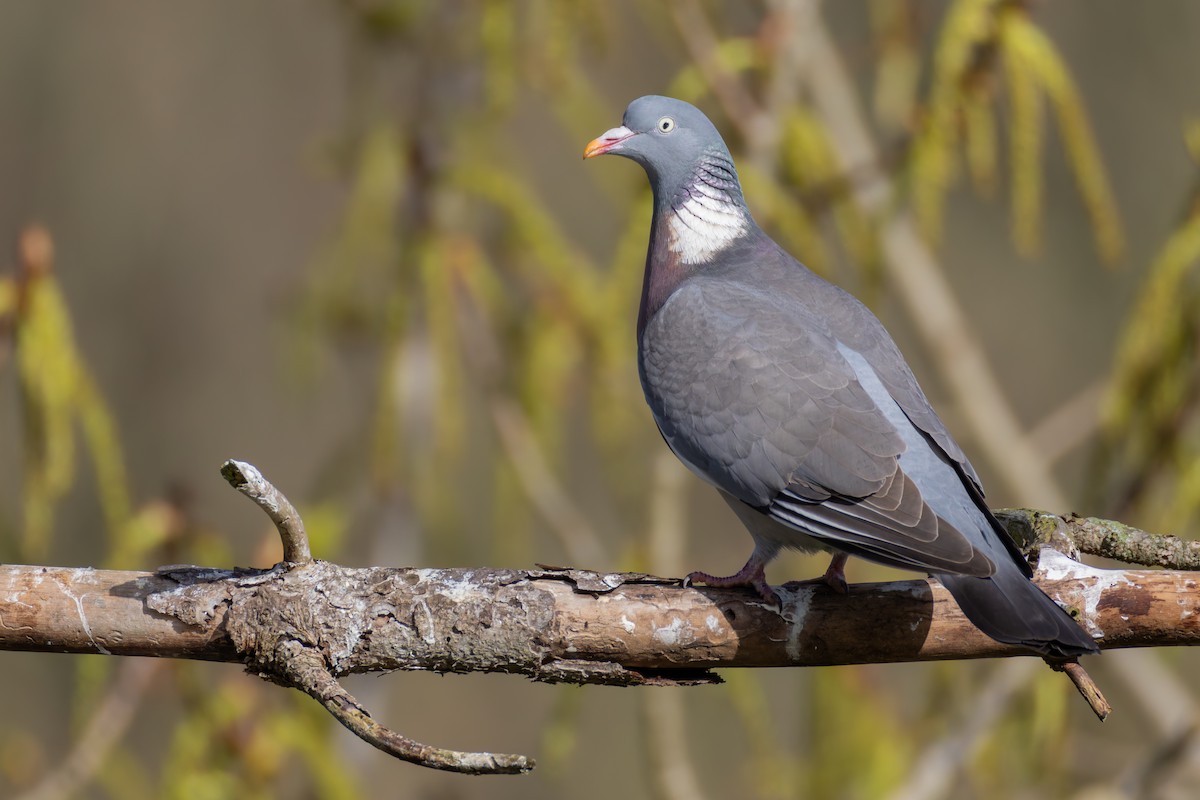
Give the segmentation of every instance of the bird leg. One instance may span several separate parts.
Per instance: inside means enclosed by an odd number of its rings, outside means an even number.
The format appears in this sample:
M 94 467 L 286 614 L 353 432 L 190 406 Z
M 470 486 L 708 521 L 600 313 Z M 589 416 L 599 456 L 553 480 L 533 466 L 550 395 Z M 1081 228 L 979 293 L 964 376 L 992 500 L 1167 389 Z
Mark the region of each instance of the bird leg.
M 769 585 L 765 577 L 764 567 L 770 557 L 764 557 L 757 547 L 747 562 L 738 572 L 732 575 L 721 577 L 698 571 L 688 574 L 682 582 L 685 587 L 695 583 L 701 583 L 707 586 L 717 588 L 738 588 L 745 587 L 752 588 L 763 601 L 778 608 L 783 608 L 779 597 Z
M 829 566 L 821 577 L 800 581 L 790 581 L 782 585 L 787 589 L 792 590 L 815 583 L 822 583 L 830 587 L 837 594 L 848 594 L 848 584 L 844 574 L 844 569 L 848 559 L 848 554 L 838 553 L 833 556 Z

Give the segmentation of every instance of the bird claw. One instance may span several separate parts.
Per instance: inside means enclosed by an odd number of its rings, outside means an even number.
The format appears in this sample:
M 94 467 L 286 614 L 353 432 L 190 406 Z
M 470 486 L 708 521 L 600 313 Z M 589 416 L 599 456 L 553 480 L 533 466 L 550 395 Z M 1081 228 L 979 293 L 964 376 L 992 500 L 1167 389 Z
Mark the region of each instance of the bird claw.
M 794 590 L 815 584 L 822 584 L 827 586 L 836 593 L 843 595 L 848 594 L 849 588 L 844 572 L 844 568 L 847 561 L 847 556 L 843 554 L 838 554 L 833 557 L 829 566 L 823 575 L 817 578 L 798 581 L 790 581 L 782 585 L 784 589 Z
M 782 588 L 792 591 L 796 591 L 814 585 L 821 585 L 827 587 L 837 594 L 843 595 L 848 594 L 849 589 L 848 584 L 845 578 L 841 576 L 840 580 L 826 575 L 815 578 L 789 581 L 782 584 Z
M 744 569 L 731 576 L 714 576 L 700 571 L 689 573 L 682 581 L 684 587 L 688 587 L 697 582 L 713 588 L 752 588 L 764 602 L 778 609 L 782 609 L 782 603 L 778 595 L 769 585 L 761 568 L 757 570 L 748 570 Z

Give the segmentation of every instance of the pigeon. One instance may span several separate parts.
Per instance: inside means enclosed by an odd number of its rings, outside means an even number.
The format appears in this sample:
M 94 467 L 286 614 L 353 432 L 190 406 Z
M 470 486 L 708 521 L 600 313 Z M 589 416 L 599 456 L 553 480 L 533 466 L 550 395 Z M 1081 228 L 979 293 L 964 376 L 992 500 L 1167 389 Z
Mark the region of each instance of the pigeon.
M 768 236 L 749 213 L 730 152 L 716 128 L 698 108 L 677 99 L 646 95 L 628 105 L 621 124 L 588 143 L 583 158 L 609 154 L 629 158 L 643 166 L 653 190 L 653 215 L 637 326 L 638 368 L 645 397 L 664 441 L 690 471 L 717 489 L 752 536 L 755 548 L 742 570 L 725 578 L 694 571 L 685 581 L 720 587 L 749 587 L 778 608 L 778 595 L 767 583 L 763 567 L 784 548 L 833 553 L 833 559 L 822 580 L 841 592 L 847 591 L 843 569 L 848 555 L 929 574 L 946 587 L 969 620 L 987 636 L 1061 662 L 1099 651 L 1096 642 L 1066 612 L 1031 582 L 1032 569 L 985 503 L 979 477 L 930 404 L 901 353 L 879 320 L 859 300 L 813 273 Z

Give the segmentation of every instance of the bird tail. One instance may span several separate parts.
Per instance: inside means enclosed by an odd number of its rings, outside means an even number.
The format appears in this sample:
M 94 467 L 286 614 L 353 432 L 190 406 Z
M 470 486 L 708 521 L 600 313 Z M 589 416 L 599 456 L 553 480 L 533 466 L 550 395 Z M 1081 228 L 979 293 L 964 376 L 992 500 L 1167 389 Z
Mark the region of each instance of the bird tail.
M 1072 659 L 1082 655 L 1098 653 L 1099 647 L 1074 619 L 1026 577 L 1016 564 L 1006 560 L 1000 562 L 998 572 L 987 578 L 939 574 L 935 576 L 947 588 L 969 620 L 984 633 L 1001 642 L 1024 646 L 1044 656 L 1056 659 Z

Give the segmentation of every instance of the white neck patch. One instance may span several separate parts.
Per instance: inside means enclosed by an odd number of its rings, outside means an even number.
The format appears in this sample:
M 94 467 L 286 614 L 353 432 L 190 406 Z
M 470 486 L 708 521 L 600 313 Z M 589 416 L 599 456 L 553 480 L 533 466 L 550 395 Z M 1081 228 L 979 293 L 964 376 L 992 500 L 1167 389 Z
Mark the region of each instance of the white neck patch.
M 672 208 L 668 223 L 668 248 L 680 256 L 683 264 L 695 264 L 709 261 L 746 231 L 747 219 L 744 209 L 725 191 L 697 180 L 686 190 L 687 199 Z

